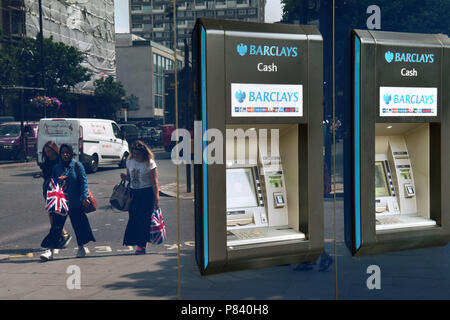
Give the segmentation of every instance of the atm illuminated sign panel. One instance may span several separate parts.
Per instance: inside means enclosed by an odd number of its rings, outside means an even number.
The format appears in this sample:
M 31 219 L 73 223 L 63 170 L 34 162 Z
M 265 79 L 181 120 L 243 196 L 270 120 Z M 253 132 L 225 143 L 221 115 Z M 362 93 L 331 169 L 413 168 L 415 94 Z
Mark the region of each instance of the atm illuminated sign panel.
M 232 117 L 271 117 L 275 116 L 282 117 L 299 117 L 303 116 L 303 85 L 269 84 L 257 84 L 231 83 L 231 97 Z
M 380 116 L 437 116 L 437 88 L 427 88 L 405 87 L 380 87 L 379 97 L 380 105 Z

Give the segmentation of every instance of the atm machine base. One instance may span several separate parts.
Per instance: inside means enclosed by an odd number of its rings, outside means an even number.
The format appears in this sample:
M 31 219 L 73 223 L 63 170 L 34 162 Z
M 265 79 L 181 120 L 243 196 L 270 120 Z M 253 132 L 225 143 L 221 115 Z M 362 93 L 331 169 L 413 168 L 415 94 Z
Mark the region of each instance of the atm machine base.
M 258 254 L 252 256 L 248 249 L 253 246 L 240 245 L 242 246 L 234 246 L 233 248 L 229 248 L 228 253 L 229 259 L 227 264 L 223 267 L 228 271 L 236 271 L 250 269 L 254 269 L 270 267 L 274 267 L 282 265 L 287 265 L 308 262 L 314 262 L 320 257 L 323 251 L 323 248 L 319 249 L 311 249 L 307 252 L 298 252 L 298 250 L 291 250 L 291 254 L 282 253 L 276 254 L 277 242 L 273 242 L 260 245 L 267 245 L 266 249 L 270 247 L 274 248 L 273 256 L 269 257 L 265 256 L 258 256 Z M 298 239 L 289 241 L 283 241 L 278 243 L 279 244 L 285 246 L 290 244 L 294 245 L 299 243 Z M 204 274 L 214 274 L 214 268 L 209 268 Z

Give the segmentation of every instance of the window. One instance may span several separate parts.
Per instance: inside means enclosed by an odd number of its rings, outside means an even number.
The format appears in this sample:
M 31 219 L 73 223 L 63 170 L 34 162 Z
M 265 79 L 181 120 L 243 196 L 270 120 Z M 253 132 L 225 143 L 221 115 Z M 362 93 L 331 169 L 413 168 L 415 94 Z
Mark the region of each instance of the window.
M 120 129 L 116 124 L 112 123 L 112 127 L 113 131 L 115 137 L 121 139 L 121 133 Z

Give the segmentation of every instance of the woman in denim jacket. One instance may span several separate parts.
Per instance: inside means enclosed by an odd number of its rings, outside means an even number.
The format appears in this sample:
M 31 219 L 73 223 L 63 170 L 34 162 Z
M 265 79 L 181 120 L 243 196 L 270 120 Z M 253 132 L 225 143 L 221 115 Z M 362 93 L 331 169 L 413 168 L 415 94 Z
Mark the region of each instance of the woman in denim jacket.
M 66 184 L 65 192 L 67 195 L 69 211 L 68 214 L 77 239 L 78 247 L 77 257 L 84 257 L 86 253 L 84 245 L 91 241 L 95 241 L 88 219 L 84 211 L 83 207 L 88 205 L 88 184 L 86 174 L 83 165 L 73 159 L 73 149 L 68 145 L 63 144 L 60 148 L 60 162 L 54 166 L 52 173 L 53 179 L 57 180 L 59 184 Z M 53 259 L 53 249 L 58 248 L 58 239 L 67 217 L 67 215 L 63 215 L 56 213 L 52 213 L 53 217 L 53 225 L 49 233 L 44 239 L 41 246 L 48 249 L 45 253 L 41 255 L 41 260 L 45 261 Z

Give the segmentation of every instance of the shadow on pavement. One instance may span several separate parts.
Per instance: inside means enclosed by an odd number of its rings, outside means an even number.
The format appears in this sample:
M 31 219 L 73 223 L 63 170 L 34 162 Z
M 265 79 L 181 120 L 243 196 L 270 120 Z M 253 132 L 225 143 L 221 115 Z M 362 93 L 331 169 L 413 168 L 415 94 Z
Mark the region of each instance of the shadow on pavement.
M 240 271 L 206 276 L 202 276 L 197 268 L 193 250 L 182 250 L 180 262 L 181 267 L 181 299 L 200 300 L 268 299 L 333 299 L 334 291 L 333 275 L 329 273 L 302 273 L 294 271 L 295 265 L 289 265 L 271 268 Z M 116 282 L 103 286 L 110 290 L 133 290 L 136 295 L 144 297 L 162 297 L 172 299 L 177 299 L 177 256 L 168 256 L 163 260 L 151 264 L 152 270 L 125 274 Z

